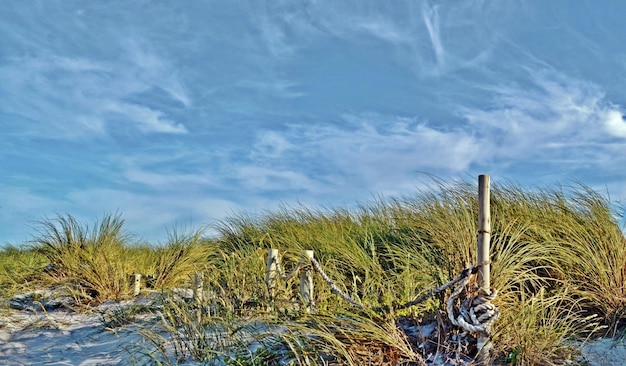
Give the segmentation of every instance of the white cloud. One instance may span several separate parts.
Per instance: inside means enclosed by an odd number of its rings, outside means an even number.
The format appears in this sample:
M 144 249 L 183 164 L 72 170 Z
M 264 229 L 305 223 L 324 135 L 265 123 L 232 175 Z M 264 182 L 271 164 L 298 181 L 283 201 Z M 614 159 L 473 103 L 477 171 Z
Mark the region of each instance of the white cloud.
M 259 21 L 260 36 L 265 42 L 265 44 L 273 57 L 283 58 L 291 56 L 294 52 L 296 47 L 293 43 L 289 42 L 284 31 L 278 21 L 278 17 L 271 19 L 267 16 L 263 16 Z
M 345 159 L 346 167 L 353 167 L 373 165 L 385 170 L 398 168 L 418 170 L 434 168 L 455 171 L 462 171 L 466 169 L 476 156 L 478 148 L 474 139 L 470 134 L 461 130 L 448 130 L 436 129 L 423 123 L 419 123 L 412 119 L 373 115 L 369 116 L 345 116 L 348 120 L 360 122 L 355 130 L 344 130 L 334 127 L 327 127 L 319 131 L 320 138 L 316 140 L 321 147 L 321 151 L 328 152 L 333 151 L 328 157 L 336 156 Z
M 428 31 L 428 33 L 436 59 L 437 63 L 440 67 L 445 67 L 445 50 L 444 50 L 440 34 L 440 27 L 439 22 L 438 7 L 436 6 L 429 7 L 426 2 L 424 4 L 423 13 L 423 17 L 425 25 Z
M 106 124 L 103 119 L 97 116 L 89 115 L 86 116 L 82 115 L 78 115 L 75 120 L 80 130 L 89 131 L 89 134 L 104 135 L 106 134 Z
M 584 81 L 576 80 L 550 70 L 529 71 L 532 84 L 528 86 L 505 85 L 489 89 L 495 94 L 488 108 L 461 108 L 461 115 L 469 121 L 486 153 L 484 157 L 491 161 L 509 162 L 535 160 L 536 164 L 555 162 L 574 164 L 596 164 L 608 162 L 607 152 L 613 149 L 616 142 L 611 140 L 612 137 L 626 137 L 626 127 L 619 107 L 607 101 L 601 90 L 595 85 Z
M 412 37 L 408 33 L 389 20 L 386 19 L 367 18 L 360 20 L 355 20 L 355 30 L 363 30 L 365 34 L 367 34 L 371 36 L 393 44 L 405 45 L 411 42 Z
M 55 52 L 42 48 L 37 56 L 24 56 L 8 58 L 0 64 L 0 92 L 3 96 L 2 110 L 29 121 L 28 125 L 20 129 L 24 135 L 41 136 L 48 138 L 76 140 L 105 135 L 110 122 L 107 112 L 114 111 L 138 122 L 137 126 L 142 132 L 177 133 L 187 133 L 185 125 L 171 121 L 164 117 L 165 112 L 141 103 L 137 96 L 154 89 L 164 90 L 169 97 L 186 107 L 190 106 L 191 102 L 178 78 L 174 67 L 164 58 L 138 42 L 129 42 L 127 54 L 118 59 L 97 59 L 81 56 L 69 56 L 61 52 Z M 130 98 L 134 99 L 132 104 L 126 101 Z
M 140 185 L 139 189 L 170 193 L 177 191 L 192 192 L 201 192 L 218 187 L 223 183 L 218 173 L 217 161 L 226 160 L 226 156 L 221 152 L 210 152 L 194 149 L 186 145 L 172 145 L 165 144 L 158 147 L 152 147 L 145 152 L 139 152 L 119 154 L 110 154 L 105 159 L 105 165 L 114 168 L 116 176 L 109 176 L 110 180 L 118 186 L 127 186 Z
M 618 110 L 612 109 L 614 110 L 609 110 L 605 112 L 604 120 L 607 131 L 612 135 L 616 137 L 626 138 L 626 121 L 625 123 L 623 113 Z
M 321 125 L 297 125 L 286 131 L 272 131 L 259 135 L 254 156 L 259 158 L 254 161 L 264 162 L 265 166 L 246 166 L 240 170 L 239 177 L 247 182 L 245 186 L 267 189 L 303 189 L 310 193 L 341 197 L 347 190 L 361 196 L 374 192 L 388 194 L 408 191 L 415 187 L 417 174 L 422 171 L 458 174 L 464 173 L 479 155 L 479 144 L 471 134 L 458 129 L 446 130 L 434 128 L 413 119 L 379 115 L 344 115 L 347 127 L 327 124 Z
M 125 40 L 124 45 L 127 52 L 129 67 L 127 70 L 119 70 L 124 74 L 126 79 L 140 81 L 143 85 L 139 87 L 146 88 L 156 86 L 168 92 L 173 99 L 179 101 L 186 107 L 190 106 L 191 102 L 177 76 L 178 74 L 175 67 L 163 57 L 151 49 L 147 42 L 134 38 Z
M 304 92 L 293 90 L 298 86 L 295 82 L 287 80 L 273 80 L 241 80 L 236 83 L 236 86 L 247 89 L 253 90 L 264 96 L 272 96 L 289 99 L 302 97 L 306 95 Z
M 276 131 L 263 131 L 258 134 L 250 157 L 254 160 L 280 159 L 284 157 L 284 154 L 291 150 L 298 148 L 292 142 L 288 141 L 287 137 Z
M 300 14 L 298 26 L 290 29 L 291 33 L 323 38 L 330 36 L 353 44 L 384 44 L 396 62 L 413 71 L 419 77 L 438 77 L 462 69 L 473 68 L 488 61 L 490 53 L 503 35 L 495 32 L 494 27 L 505 32 L 507 19 L 515 16 L 516 4 L 505 7 L 493 6 L 481 1 L 448 2 L 434 5 L 429 1 L 411 1 L 388 3 L 382 3 L 378 1 L 359 1 L 343 2 L 316 2 L 307 7 L 306 13 Z
M 308 177 L 305 173 L 296 171 L 297 167 L 292 167 L 294 170 L 278 167 L 262 167 L 249 165 L 245 165 L 235 168 L 235 175 L 237 179 L 247 190 L 253 191 L 268 191 L 272 190 L 285 191 L 289 191 L 293 190 L 300 191 L 305 191 L 309 193 L 319 193 L 321 189 L 318 183 Z
M 195 174 L 188 174 L 172 172 L 159 172 L 138 168 L 129 168 L 124 171 L 124 176 L 129 182 L 138 183 L 160 190 L 175 190 L 184 187 L 207 187 L 215 185 L 215 179 L 209 175 Z
M 162 112 L 148 108 L 143 106 L 124 103 L 109 103 L 105 110 L 107 112 L 111 112 L 122 115 L 126 119 L 137 122 L 141 130 L 145 132 L 183 134 L 188 133 L 187 128 L 181 123 L 176 123 L 162 117 Z

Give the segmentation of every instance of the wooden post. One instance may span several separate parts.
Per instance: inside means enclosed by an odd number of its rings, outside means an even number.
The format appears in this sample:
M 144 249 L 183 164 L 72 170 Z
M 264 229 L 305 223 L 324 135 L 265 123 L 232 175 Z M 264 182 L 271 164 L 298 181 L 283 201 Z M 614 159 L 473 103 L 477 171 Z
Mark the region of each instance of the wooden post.
M 194 275 L 194 286 L 193 295 L 195 303 L 199 304 L 200 303 L 204 300 L 203 285 L 204 274 L 201 270 L 200 272 L 196 272 Z
M 141 279 L 142 275 L 138 273 L 134 273 L 136 274 L 133 274 L 134 288 L 133 294 L 134 296 L 138 296 L 140 294 L 141 288 Z
M 486 294 L 490 294 L 490 240 L 491 226 L 490 203 L 490 177 L 487 175 L 480 175 L 478 186 L 478 222 L 477 259 L 479 267 L 477 279 L 480 292 L 484 292 Z M 489 352 L 492 346 L 488 334 L 478 333 L 477 346 L 479 353 L 479 361 L 483 364 L 489 364 Z
M 276 280 L 279 274 L 278 270 L 279 262 L 279 251 L 276 249 L 269 249 L 267 260 L 266 269 L 266 284 L 268 288 L 270 299 L 272 301 L 274 300 L 276 293 Z
M 303 302 L 305 306 L 305 310 L 307 313 L 311 311 L 311 306 L 313 303 L 313 288 L 312 265 L 306 265 L 304 270 L 300 270 L 300 291 Z M 314 251 L 310 250 L 306 250 L 304 253 L 307 259 L 314 259 Z

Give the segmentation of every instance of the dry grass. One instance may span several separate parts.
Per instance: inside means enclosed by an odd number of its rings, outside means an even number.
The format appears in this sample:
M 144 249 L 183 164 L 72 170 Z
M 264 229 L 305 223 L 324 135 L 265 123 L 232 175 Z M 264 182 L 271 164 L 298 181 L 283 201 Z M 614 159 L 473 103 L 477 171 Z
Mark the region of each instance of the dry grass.
M 132 242 L 131 236 L 126 233 L 123 219 L 118 215 L 106 215 L 90 229 L 70 215 L 40 222 L 38 236 L 32 244 L 32 253 L 39 258 L 46 258 L 45 271 L 41 267 L 37 279 L 41 285 L 50 287 L 58 285 L 65 286 L 80 303 L 99 303 L 106 300 L 120 300 L 131 297 L 130 274 L 137 273 L 152 276 L 152 287 L 161 289 L 188 284 L 194 273 L 206 267 L 207 259 L 211 251 L 211 246 L 203 241 L 201 230 L 187 233 L 174 230 L 164 245 L 142 245 Z
M 343 292 L 370 309 L 391 308 L 393 304 L 403 303 L 456 277 L 460 270 L 476 263 L 477 205 L 477 186 L 466 182 L 435 182 L 435 187 L 412 196 L 373 202 L 354 210 L 312 210 L 304 207 L 286 208 L 255 217 L 244 214 L 226 219 L 215 227 L 219 235 L 213 240 L 202 239 L 202 232 L 173 233 L 162 246 L 132 244 L 119 216 L 107 216 L 91 230 L 69 216 L 43 222 L 34 251 L 6 250 L 0 253 L 0 287 L 13 290 L 35 284 L 35 279 L 64 284 L 79 290 L 86 300 L 98 301 L 128 297 L 127 274 L 135 272 L 156 274 L 155 287 L 189 286 L 194 272 L 204 271 L 212 322 L 203 323 L 182 303 L 169 303 L 163 321 L 172 336 L 183 332 L 178 346 L 185 357 L 204 359 L 217 355 L 201 353 L 212 344 L 206 343 L 206 333 L 218 324 L 225 329 L 240 323 L 248 316 L 260 317 L 285 331 L 275 334 L 257 334 L 255 339 L 264 338 L 293 354 L 296 364 L 316 364 L 323 361 L 350 364 L 421 363 L 418 348 L 395 324 L 400 317 L 438 319 L 446 298 L 444 293 L 410 309 L 383 313 L 356 309 L 337 297 L 316 275 L 315 282 L 316 316 L 304 315 L 298 303 L 297 278 L 280 284 L 274 304 L 264 283 L 267 249 L 279 248 L 285 274 L 299 263 L 303 250 L 311 249 L 324 270 Z M 583 185 L 567 188 L 530 190 L 509 184 L 492 186 L 492 284 L 500 293 L 494 302 L 502 312 L 493 337 L 497 359 L 520 365 L 557 364 L 575 356 L 570 340 L 600 333 L 600 326 L 614 334 L 626 320 L 626 239 L 618 224 L 619 218 L 609 199 Z M 22 267 L 26 275 L 41 267 L 44 257 L 54 270 L 43 277 L 11 276 Z M 227 325 L 218 322 L 234 318 L 239 320 Z
M 32 250 L 14 247 L 15 246 L 8 246 L 0 250 L 0 291 L 4 296 L 9 297 L 21 291 L 27 291 L 38 285 L 39 280 L 39 275 L 45 267 L 48 262 L 44 256 L 40 255 Z
M 519 297 L 515 311 L 505 311 L 497 324 L 494 341 L 501 360 L 518 365 L 562 365 L 568 362 L 574 362 L 579 354 L 578 350 L 573 345 L 573 341 L 584 337 L 601 329 L 595 315 L 585 315 L 579 304 L 574 301 L 571 293 L 563 288 L 556 293 L 548 294 L 542 290 L 537 294 L 531 295 L 524 293 L 516 293 Z
M 80 302 L 103 301 L 109 299 L 120 300 L 128 295 L 129 289 L 126 277 L 131 271 L 131 264 L 126 255 L 129 238 L 123 227 L 124 222 L 119 215 L 107 215 L 90 230 L 88 226 L 80 224 L 76 219 L 69 215 L 65 217 L 60 216 L 53 220 L 47 220 L 40 223 L 39 236 L 34 243 L 37 252 L 46 257 L 49 262 L 49 266 L 44 277 L 53 284 L 61 284 L 70 289 Z

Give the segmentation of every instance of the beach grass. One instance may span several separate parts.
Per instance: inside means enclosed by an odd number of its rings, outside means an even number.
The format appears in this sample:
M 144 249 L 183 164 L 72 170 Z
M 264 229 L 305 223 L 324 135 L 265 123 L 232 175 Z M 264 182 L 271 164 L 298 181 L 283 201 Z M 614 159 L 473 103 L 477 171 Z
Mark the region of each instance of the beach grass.
M 270 362 L 271 354 L 243 351 L 245 339 L 264 340 L 264 347 L 288 351 L 275 351 L 277 359 L 289 357 L 298 364 L 336 363 L 341 364 L 420 364 L 428 356 L 422 352 L 426 344 L 439 342 L 440 347 L 451 347 L 454 329 L 446 324 L 445 307 L 448 293 L 441 293 L 420 304 L 400 310 L 396 307 L 456 278 L 462 270 L 476 264 L 476 246 L 478 205 L 476 185 L 465 181 L 446 182 L 434 181 L 433 186 L 409 196 L 375 200 L 353 209 L 312 209 L 305 207 L 286 207 L 259 215 L 240 214 L 221 221 L 213 228 L 216 235 L 206 238 L 203 231 L 171 231 L 165 244 L 134 243 L 120 215 L 106 215 L 90 229 L 69 215 L 42 222 L 35 242 L 24 248 L 9 247 L 0 251 L 0 287 L 9 295 L 43 286 L 65 286 L 84 304 L 132 298 L 129 275 L 133 273 L 151 274 L 151 287 L 164 294 L 177 287 L 192 287 L 194 276 L 201 272 L 205 296 L 198 302 L 166 296 L 160 308 L 163 330 L 183 357 L 204 360 L 217 357 L 235 362 Z M 618 211 L 608 197 L 580 184 L 567 187 L 526 189 L 510 183 L 492 186 L 491 200 L 492 287 L 499 292 L 493 303 L 501 310 L 492 338 L 494 359 L 502 363 L 521 365 L 577 363 L 577 344 L 588 338 L 621 333 L 626 319 L 626 242 Z M 286 275 L 303 263 L 303 250 L 313 250 L 317 261 L 338 289 L 362 306 L 355 307 L 337 296 L 319 276 L 314 276 L 314 310 L 309 313 L 301 303 L 298 276 L 280 282 L 272 295 L 264 282 L 268 249 L 279 249 L 282 272 Z M 207 344 L 210 331 L 239 329 L 237 324 L 255 324 L 257 328 L 246 326 L 246 336 L 231 344 Z M 414 324 L 437 323 L 437 339 L 420 339 L 406 333 L 407 318 Z M 470 343 L 464 356 L 471 357 L 477 352 Z M 147 337 L 160 344 L 166 340 L 146 333 Z M 219 355 L 206 349 L 219 346 Z

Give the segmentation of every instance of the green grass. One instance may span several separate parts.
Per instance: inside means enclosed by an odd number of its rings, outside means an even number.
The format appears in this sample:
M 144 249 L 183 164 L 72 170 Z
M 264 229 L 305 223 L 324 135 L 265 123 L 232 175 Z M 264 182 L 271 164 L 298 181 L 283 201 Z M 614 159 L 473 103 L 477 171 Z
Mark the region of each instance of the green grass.
M 367 203 L 356 209 L 313 210 L 305 207 L 285 208 L 257 216 L 243 214 L 228 218 L 215 226 L 216 238 L 203 238 L 203 231 L 182 232 L 174 230 L 163 245 L 132 242 L 119 215 L 107 215 L 91 229 L 67 215 L 42 222 L 34 244 L 26 248 L 11 247 L 0 251 L 0 288 L 8 294 L 44 286 L 64 285 L 82 302 L 91 303 L 131 297 L 130 273 L 153 274 L 153 287 L 165 293 L 175 287 L 191 287 L 194 273 L 203 271 L 206 297 L 200 306 L 171 299 L 164 302 L 161 324 L 182 357 L 206 360 L 218 357 L 234 364 L 251 364 L 277 361 L 267 354 L 245 353 L 244 336 L 234 345 L 215 344 L 207 335 L 218 328 L 233 331 L 243 324 L 270 324 L 285 331 L 279 333 L 246 331 L 256 341 L 264 339 L 269 349 L 288 350 L 296 364 L 317 364 L 322 360 L 344 364 L 419 362 L 417 340 L 404 336 L 397 326 L 399 319 L 448 321 L 442 314 L 449 290 L 409 309 L 379 312 L 372 309 L 390 309 L 455 278 L 461 270 L 475 263 L 478 208 L 476 185 L 464 181 L 448 183 L 436 181 L 435 186 L 414 195 Z M 608 198 L 583 185 L 550 189 L 526 189 L 512 184 L 494 185 L 491 192 L 492 237 L 492 286 L 500 292 L 494 303 L 502 311 L 494 330 L 494 359 L 518 365 L 555 364 L 576 359 L 577 351 L 571 340 L 620 332 L 626 322 L 626 242 L 616 210 Z M 272 300 L 265 283 L 265 262 L 269 248 L 279 249 L 283 272 L 288 273 L 299 264 L 303 250 L 312 250 L 325 272 L 343 292 L 365 306 L 363 310 L 350 306 L 333 293 L 318 275 L 314 277 L 316 313 L 307 315 L 299 304 L 298 278 L 280 282 Z M 155 344 L 167 341 L 152 334 Z M 440 333 L 449 333 L 452 329 L 440 326 Z M 447 341 L 443 335 L 437 341 L 444 347 Z M 219 354 L 209 350 L 218 346 Z
M 20 248 L 13 246 L 8 246 L 0 250 L 0 291 L 4 296 L 9 297 L 19 292 L 27 291 L 38 285 L 39 281 L 39 275 L 48 263 L 45 257 L 32 250 Z
M 80 224 L 76 219 L 68 215 L 51 220 L 41 221 L 39 231 L 40 235 L 33 244 L 37 252 L 47 258 L 51 268 L 45 272 L 46 279 L 52 283 L 66 286 L 81 302 L 102 301 L 109 299 L 119 300 L 125 297 L 130 291 L 125 277 L 131 272 L 130 262 L 127 256 L 129 238 L 123 228 L 124 223 L 119 215 L 107 215 L 90 230 L 88 226 Z
M 194 273 L 201 270 L 207 266 L 207 259 L 213 251 L 213 247 L 203 239 L 201 230 L 187 233 L 174 230 L 163 245 L 150 245 L 134 242 L 125 229 L 124 220 L 118 215 L 106 215 L 91 229 L 70 215 L 57 217 L 40 222 L 36 239 L 23 248 L 8 247 L 0 252 L 0 287 L 8 294 L 18 291 L 31 290 L 35 287 L 63 287 L 74 296 L 79 304 L 96 304 L 108 300 L 120 300 L 129 298 L 132 293 L 130 277 L 134 272 L 151 276 L 152 287 L 159 289 L 188 285 Z

